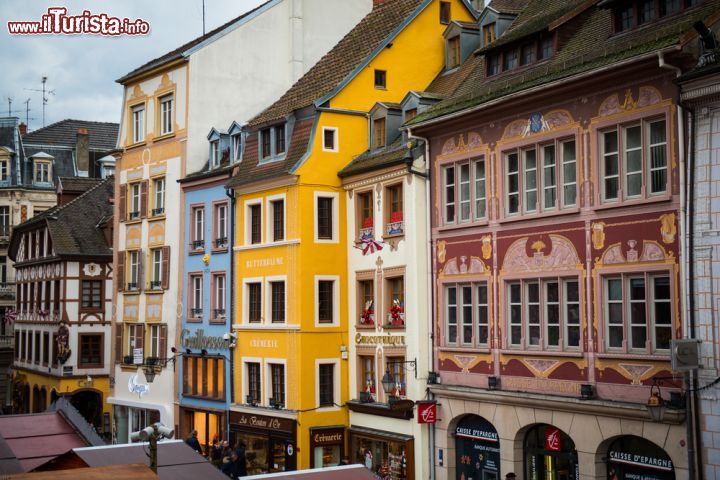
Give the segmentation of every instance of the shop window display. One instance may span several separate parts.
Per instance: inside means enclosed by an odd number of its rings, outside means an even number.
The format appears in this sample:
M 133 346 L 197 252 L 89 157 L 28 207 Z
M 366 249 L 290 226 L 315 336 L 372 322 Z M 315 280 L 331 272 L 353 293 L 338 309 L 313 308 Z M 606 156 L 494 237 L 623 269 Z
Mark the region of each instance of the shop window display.
M 386 441 L 366 438 L 357 438 L 356 463 L 360 463 L 383 479 L 398 480 L 404 480 L 408 478 L 406 446 L 405 442 Z

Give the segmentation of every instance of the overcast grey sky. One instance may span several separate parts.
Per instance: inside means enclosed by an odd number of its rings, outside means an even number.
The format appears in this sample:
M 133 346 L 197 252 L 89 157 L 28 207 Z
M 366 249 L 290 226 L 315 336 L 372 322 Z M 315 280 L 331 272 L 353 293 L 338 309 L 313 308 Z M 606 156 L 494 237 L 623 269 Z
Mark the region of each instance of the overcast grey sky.
M 41 77 L 48 76 L 47 88 L 55 91 L 54 95 L 48 95 L 45 118 L 46 125 L 67 118 L 102 121 L 119 122 L 123 89 L 115 80 L 140 65 L 169 51 L 202 34 L 202 0 L 0 0 L 0 63 L 3 67 L 0 76 L 0 117 L 8 114 L 8 97 L 12 98 L 13 115 L 25 120 L 25 100 L 30 99 L 30 128 L 34 130 L 42 126 L 42 94 L 25 89 L 41 89 Z M 94 14 L 105 13 L 113 17 L 141 18 L 150 23 L 151 31 L 147 36 L 104 37 L 95 35 L 34 35 L 30 36 L 10 35 L 7 30 L 7 21 L 39 21 L 49 7 L 66 6 L 70 15 L 78 15 L 88 9 Z M 206 30 L 210 30 L 260 4 L 265 0 L 205 0 Z

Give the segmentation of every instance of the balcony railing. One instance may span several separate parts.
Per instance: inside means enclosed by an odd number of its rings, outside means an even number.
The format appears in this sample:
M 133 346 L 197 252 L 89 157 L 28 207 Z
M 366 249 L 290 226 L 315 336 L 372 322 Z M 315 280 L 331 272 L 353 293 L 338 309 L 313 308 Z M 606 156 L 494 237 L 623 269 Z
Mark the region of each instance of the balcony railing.
M 131 291 L 137 290 L 138 288 L 138 284 L 135 282 L 129 282 L 131 283 L 127 283 L 127 287 L 126 290 Z
M 190 310 L 192 318 L 201 318 L 203 313 L 203 309 L 201 308 L 193 308 Z
M 11 237 L 13 227 L 9 225 L 0 224 L 0 241 L 5 242 L 9 241 L 10 235 Z
M 396 222 L 391 222 L 386 225 L 386 235 L 400 235 L 404 234 L 404 221 L 398 221 Z
M 156 280 L 154 280 L 150 282 L 150 289 L 153 290 L 161 290 L 162 288 L 162 281 Z
M 164 208 L 154 208 L 152 211 L 152 215 L 155 216 L 163 215 L 164 213 Z
M 14 348 L 14 336 L 12 335 L 3 335 L 1 336 L 0 337 L 0 349 L 9 349 Z
M 218 248 L 222 248 L 226 247 L 228 242 L 228 238 L 226 237 L 220 237 L 215 240 L 215 247 Z
M 215 319 L 216 318 L 221 318 L 225 317 L 226 313 L 226 311 L 223 307 L 223 309 L 215 309 L 213 310 Z
M 131 220 L 139 219 L 140 215 L 140 213 L 139 211 L 135 211 L 133 212 L 129 212 L 128 215 L 128 219 Z
M 374 228 L 372 227 L 368 227 L 366 228 L 361 228 L 359 231 L 359 236 L 358 240 L 361 241 L 366 238 L 373 238 L 374 236 Z
M 5 300 L 14 300 L 16 295 L 16 286 L 15 282 L 0 282 L 0 299 Z
M 190 243 L 190 245 L 192 250 L 200 250 L 204 248 L 204 240 L 195 240 Z

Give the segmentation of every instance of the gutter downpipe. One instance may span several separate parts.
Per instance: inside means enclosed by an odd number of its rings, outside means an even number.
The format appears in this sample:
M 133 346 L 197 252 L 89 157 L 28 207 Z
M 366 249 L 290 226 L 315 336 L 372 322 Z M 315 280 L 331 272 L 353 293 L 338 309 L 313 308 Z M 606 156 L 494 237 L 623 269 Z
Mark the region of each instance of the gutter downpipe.
M 230 200 L 231 205 L 230 220 L 230 273 L 230 311 L 229 315 L 231 332 L 232 333 L 234 310 L 235 297 L 232 293 L 234 286 L 235 254 L 234 248 L 235 244 L 235 215 L 236 199 L 234 189 L 226 187 L 225 191 L 226 195 Z M 234 349 L 228 348 L 230 368 L 230 406 L 234 403 L 235 398 L 234 389 Z M 229 434 L 229 413 L 226 417 L 226 434 Z M 230 343 L 238 343 L 231 338 Z
M 692 248 L 692 211 L 691 202 L 692 196 L 687 194 L 693 189 L 694 176 L 691 165 L 688 179 L 686 179 L 685 140 L 683 125 L 685 121 L 682 104 L 677 102 L 677 130 L 679 162 L 680 216 L 679 220 L 681 244 L 681 257 L 686 260 L 680 262 L 681 281 L 681 298 L 688 298 L 683 304 L 684 321 L 683 329 L 690 338 L 695 338 L 694 297 L 693 278 L 694 274 Z M 697 425 L 696 418 L 697 394 L 694 390 L 693 372 L 689 372 L 686 378 L 687 385 L 686 406 L 687 415 L 686 428 L 688 464 L 688 480 L 701 479 L 698 475 L 698 454 L 696 450 L 696 435 Z M 658 51 L 657 55 L 659 68 L 673 71 L 677 79 L 682 73 L 681 69 L 666 62 L 663 51 Z M 691 128 L 689 139 L 693 146 L 692 137 L 694 133 Z
M 427 138 L 414 135 L 409 127 L 407 130 L 409 140 L 415 139 L 424 142 L 425 150 L 425 155 L 426 175 L 425 179 L 427 223 L 426 230 L 428 237 L 428 272 L 427 285 L 429 290 L 428 301 L 428 313 L 430 325 L 430 332 L 428 345 L 429 349 L 429 367 L 434 372 L 434 327 L 435 323 L 433 320 L 436 293 L 433 287 L 433 282 L 435 271 L 435 265 L 433 261 L 432 218 L 430 190 L 431 167 L 429 141 Z M 435 436 L 435 424 L 430 424 L 429 427 L 428 449 L 429 453 L 429 480 L 435 480 L 435 454 L 434 450 Z M 434 400 L 434 395 L 428 390 L 428 395 L 430 400 Z

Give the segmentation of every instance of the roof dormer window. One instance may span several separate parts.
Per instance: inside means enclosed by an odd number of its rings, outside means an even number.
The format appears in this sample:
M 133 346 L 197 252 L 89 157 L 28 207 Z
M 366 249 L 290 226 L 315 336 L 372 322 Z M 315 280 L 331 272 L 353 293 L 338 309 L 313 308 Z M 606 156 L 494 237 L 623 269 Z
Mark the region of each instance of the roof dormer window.
M 490 23 L 482 26 L 483 36 L 483 46 L 484 46 L 494 41 L 496 37 L 495 30 L 496 22 Z
M 219 166 L 221 157 L 220 154 L 220 144 L 219 140 L 215 140 L 210 143 L 211 149 L 211 155 L 210 162 L 211 168 L 216 168 Z
M 460 37 L 456 36 L 447 40 L 447 64 L 448 68 L 454 68 L 458 66 L 461 62 L 460 49 Z
M 613 8 L 614 24 L 615 33 L 621 33 L 656 21 L 659 19 L 679 13 L 684 9 L 692 8 L 701 2 L 698 0 L 635 0 Z
M 242 147 L 241 138 L 241 134 L 232 135 L 232 154 L 233 162 L 237 162 L 241 160 Z
M 517 67 L 518 63 L 518 54 L 517 49 L 512 49 L 504 52 L 504 58 L 503 69 L 504 71 L 511 70 Z
M 259 143 L 261 163 L 274 160 L 284 155 L 286 151 L 286 123 L 281 124 L 263 129 L 259 132 Z
M 378 118 L 373 121 L 373 130 L 374 144 L 374 148 L 383 148 L 386 144 L 386 121 L 385 117 L 381 117 L 383 118 Z

